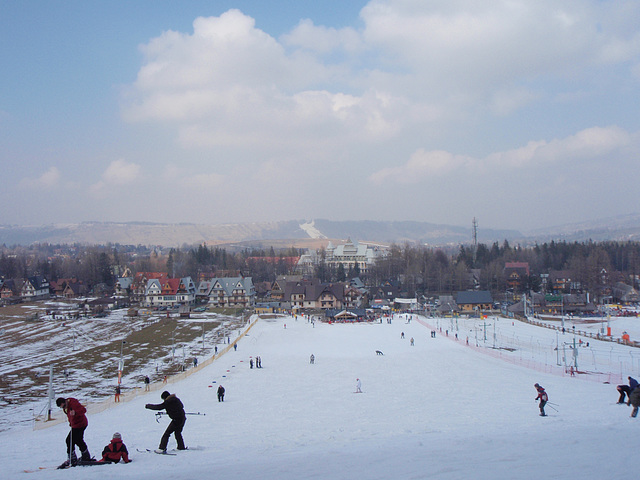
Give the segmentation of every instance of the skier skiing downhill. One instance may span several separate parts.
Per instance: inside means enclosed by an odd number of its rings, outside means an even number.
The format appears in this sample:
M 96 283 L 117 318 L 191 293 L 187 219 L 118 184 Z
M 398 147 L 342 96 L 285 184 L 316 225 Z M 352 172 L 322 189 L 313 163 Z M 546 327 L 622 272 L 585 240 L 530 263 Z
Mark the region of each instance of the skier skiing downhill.
M 544 388 L 542 387 L 537 383 L 533 386 L 537 389 L 538 395 L 534 400 L 540 400 L 539 406 L 540 412 L 540 416 L 546 416 L 544 409 L 544 407 L 548 400 L 548 396 Z
M 175 394 L 171 394 L 167 391 L 163 391 L 161 395 L 163 402 L 160 404 L 146 404 L 144 408 L 152 410 L 166 410 L 166 412 L 171 419 L 170 423 L 163 435 L 158 449 L 154 451 L 165 455 L 169 438 L 173 432 L 175 436 L 178 450 L 186 450 L 183 438 L 182 433 L 186 420 L 186 415 L 183 404 Z
M 75 398 L 63 398 L 61 397 L 56 400 L 56 405 L 61 408 L 67 416 L 71 430 L 66 439 L 67 451 L 67 459 L 59 468 L 63 468 L 77 464 L 78 460 L 75 451 L 76 444 L 81 452 L 81 461 L 91 461 L 91 456 L 83 437 L 84 432 L 88 425 L 88 420 L 85 414 L 87 409 Z
M 356 381 L 356 392 L 354 393 L 362 393 L 361 386 L 361 382 L 359 378 L 357 378 Z

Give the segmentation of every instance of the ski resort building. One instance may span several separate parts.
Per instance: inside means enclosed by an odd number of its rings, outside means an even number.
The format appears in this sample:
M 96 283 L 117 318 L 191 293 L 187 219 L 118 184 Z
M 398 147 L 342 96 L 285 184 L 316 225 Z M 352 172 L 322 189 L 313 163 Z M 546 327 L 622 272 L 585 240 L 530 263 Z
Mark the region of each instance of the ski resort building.
M 373 246 L 362 243 L 354 242 L 349 238 L 346 244 L 334 246 L 330 241 L 326 249 L 326 255 L 325 262 L 330 266 L 337 268 L 340 264 L 344 267 L 345 271 L 352 271 L 358 269 L 362 274 L 367 273 L 368 269 L 372 266 L 377 258 L 386 255 L 386 248 L 379 246 Z

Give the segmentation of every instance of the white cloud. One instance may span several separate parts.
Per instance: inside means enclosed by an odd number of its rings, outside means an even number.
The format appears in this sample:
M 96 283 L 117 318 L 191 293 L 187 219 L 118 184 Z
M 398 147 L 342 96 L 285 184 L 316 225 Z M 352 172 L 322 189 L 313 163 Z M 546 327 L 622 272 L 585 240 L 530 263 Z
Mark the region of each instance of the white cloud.
M 124 119 L 158 129 L 175 144 L 175 151 L 159 154 L 159 169 L 179 158 L 181 163 L 171 180 L 185 191 L 198 188 L 204 202 L 206 186 L 227 189 L 250 182 L 252 195 L 267 197 L 274 185 L 295 185 L 302 197 L 308 192 L 337 196 L 353 186 L 354 179 L 368 178 L 373 184 L 430 182 L 431 190 L 420 195 L 447 194 L 446 182 L 462 182 L 470 192 L 480 181 L 496 185 L 507 175 L 513 184 L 548 188 L 547 169 L 554 169 L 554 180 L 575 181 L 577 189 L 598 179 L 594 173 L 583 171 L 600 163 L 619 165 L 630 162 L 630 151 L 638 148 L 634 111 L 619 112 L 638 99 L 639 31 L 640 3 L 631 1 L 563 0 L 480 2 L 469 0 L 371 0 L 361 12 L 359 25 L 335 28 L 304 20 L 277 38 L 258 28 L 254 19 L 234 9 L 215 17 L 195 19 L 192 32 L 167 31 L 142 46 L 143 64 L 122 100 Z M 275 200 L 269 211 L 304 216 L 301 204 Z M 408 189 L 402 189 L 397 201 L 407 203 Z M 398 206 L 388 204 L 386 217 L 394 216 Z M 513 201 L 525 190 L 512 189 Z M 621 127 L 589 127 L 593 125 L 617 125 Z M 340 215 L 350 216 L 345 206 Z
M 592 1 L 580 3 L 547 0 L 498 2 L 395 0 L 372 0 L 360 13 L 365 27 L 360 30 L 350 27 L 339 29 L 314 25 L 311 20 L 303 20 L 279 41 L 256 27 L 254 19 L 235 9 L 216 17 L 198 18 L 193 22 L 193 33 L 167 31 L 141 48 L 146 59 L 125 100 L 123 113 L 129 121 L 160 122 L 174 126 L 182 146 L 259 145 L 263 142 L 282 145 L 317 143 L 321 135 L 335 135 L 348 143 L 392 137 L 403 127 L 462 117 L 468 109 L 484 108 L 499 116 L 507 116 L 544 96 L 542 88 L 526 85 L 540 78 L 571 76 L 595 63 L 625 61 L 638 55 L 640 36 L 631 29 L 617 30 L 623 20 L 609 13 L 615 6 Z M 437 117 L 412 115 L 420 111 L 437 112 Z M 625 4 L 626 16 L 640 8 Z M 602 26 L 603 14 L 608 21 Z
M 310 19 L 305 19 L 300 22 L 289 34 L 283 35 L 282 40 L 285 45 L 292 47 L 300 48 L 321 54 L 325 54 L 337 51 L 345 52 L 352 54 L 361 52 L 366 48 L 359 33 L 354 28 L 345 28 L 339 29 L 322 26 L 316 26 Z
M 513 170 L 537 168 L 545 169 L 574 168 L 594 160 L 605 161 L 610 155 L 618 154 L 618 162 L 624 162 L 629 157 L 622 152 L 631 145 L 635 151 L 640 150 L 640 138 L 618 127 L 611 127 L 595 127 L 586 129 L 566 138 L 549 141 L 530 141 L 525 146 L 512 150 L 492 153 L 484 158 L 474 158 L 469 156 L 457 155 L 444 151 L 427 151 L 420 149 L 413 153 L 404 165 L 380 169 L 369 176 L 369 181 L 377 185 L 389 182 L 402 184 L 413 183 L 450 176 L 457 178 L 476 176 L 490 177 L 504 175 L 506 169 Z
M 43 172 L 39 177 L 33 178 L 25 177 L 20 182 L 20 186 L 29 189 L 52 189 L 59 185 L 61 178 L 60 170 L 56 167 L 50 167 L 47 171 Z
M 411 183 L 416 183 L 428 177 L 446 175 L 454 171 L 464 169 L 465 164 L 474 160 L 469 157 L 455 155 L 445 151 L 427 151 L 420 149 L 412 154 L 406 164 L 401 166 L 384 168 L 372 174 L 368 179 L 373 183 L 378 185 L 387 182 L 404 184 Z
M 121 159 L 112 162 L 107 168 L 103 174 L 102 178 L 106 183 L 114 185 L 124 185 L 132 182 L 138 178 L 141 169 L 139 165 L 133 163 L 129 163 Z
M 113 188 L 126 186 L 131 184 L 137 180 L 140 176 L 141 168 L 138 164 L 126 162 L 125 160 L 119 159 L 110 163 L 103 173 L 100 180 L 89 187 L 90 192 L 99 197 L 107 196 L 111 194 Z

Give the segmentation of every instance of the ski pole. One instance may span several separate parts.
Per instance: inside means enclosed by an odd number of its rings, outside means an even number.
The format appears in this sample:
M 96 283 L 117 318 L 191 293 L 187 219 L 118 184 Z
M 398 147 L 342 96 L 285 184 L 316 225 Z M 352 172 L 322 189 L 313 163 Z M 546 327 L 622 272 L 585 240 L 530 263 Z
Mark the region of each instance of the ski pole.
M 555 411 L 558 412 L 558 410 L 553 406 L 548 403 L 546 404 Z
M 156 415 L 156 422 L 159 423 L 159 420 L 162 416 L 168 414 L 165 412 L 158 412 L 154 415 Z M 185 415 L 195 415 L 206 416 L 206 414 L 205 413 L 197 412 L 185 412 Z

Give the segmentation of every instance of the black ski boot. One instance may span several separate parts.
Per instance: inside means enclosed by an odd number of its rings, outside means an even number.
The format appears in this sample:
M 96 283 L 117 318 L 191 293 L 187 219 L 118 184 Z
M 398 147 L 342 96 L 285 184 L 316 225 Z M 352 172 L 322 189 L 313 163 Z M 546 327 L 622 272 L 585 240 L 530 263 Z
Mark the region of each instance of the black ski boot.
M 59 466 L 58 465 L 57 469 L 63 469 L 72 467 L 77 465 L 78 460 L 76 455 L 74 450 L 74 452 L 72 452 L 70 458 L 69 458 Z

